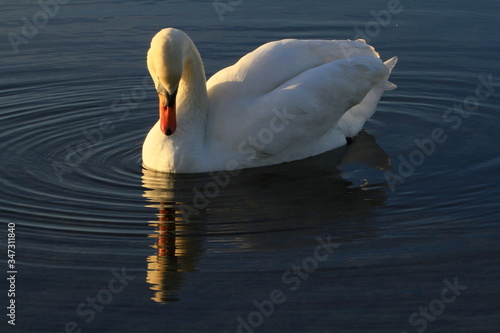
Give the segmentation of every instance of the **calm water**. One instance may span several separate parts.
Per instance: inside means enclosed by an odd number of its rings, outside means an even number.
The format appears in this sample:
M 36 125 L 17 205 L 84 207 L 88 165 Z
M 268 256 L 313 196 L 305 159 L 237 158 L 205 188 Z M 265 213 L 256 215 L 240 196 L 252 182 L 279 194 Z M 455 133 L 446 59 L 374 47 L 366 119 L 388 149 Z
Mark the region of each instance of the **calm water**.
M 16 244 L 15 327 L 7 324 L 8 286 L 2 278 L 2 332 L 496 332 L 500 329 L 499 293 L 500 266 L 499 182 L 500 94 L 498 1 L 401 1 L 400 8 L 386 1 L 220 1 L 216 11 L 213 1 L 74 1 L 45 7 L 46 15 L 36 0 L 11 2 L 2 1 L 0 37 L 0 160 L 1 260 L 7 277 L 7 224 L 15 223 Z M 242 172 L 237 175 L 160 175 L 141 170 L 141 146 L 145 135 L 157 119 L 156 95 L 145 66 L 145 56 L 151 36 L 167 25 L 185 30 L 197 44 L 209 76 L 267 41 L 289 37 L 342 39 L 364 37 L 387 59 L 396 55 L 401 58 L 391 78 L 400 88 L 385 94 L 378 110 L 352 145 L 300 162 Z

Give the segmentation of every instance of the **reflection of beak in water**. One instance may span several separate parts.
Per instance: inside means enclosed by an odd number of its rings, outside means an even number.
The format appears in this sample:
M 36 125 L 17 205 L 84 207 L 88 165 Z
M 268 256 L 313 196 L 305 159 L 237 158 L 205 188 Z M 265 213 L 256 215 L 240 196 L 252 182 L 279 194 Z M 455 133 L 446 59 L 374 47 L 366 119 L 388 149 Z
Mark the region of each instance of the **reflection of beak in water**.
M 292 251 L 316 244 L 316 238 L 321 235 L 331 235 L 334 242 L 349 242 L 355 239 L 379 236 L 379 232 L 371 217 L 375 208 L 385 205 L 387 184 L 382 171 L 391 167 L 388 155 L 376 144 L 373 136 L 360 132 L 351 145 L 317 156 L 296 162 L 262 168 L 248 169 L 233 177 L 213 194 L 213 190 L 217 183 L 216 177 L 221 173 L 175 175 L 143 170 L 144 197 L 151 203 L 147 206 L 158 209 L 158 220 L 149 223 L 156 231 L 149 236 L 155 239 L 156 254 L 148 257 L 147 281 L 155 292 L 152 299 L 161 303 L 178 301 L 177 295 L 185 275 L 196 270 L 200 256 L 206 251 L 211 254 L 207 261 L 214 260 L 218 263 L 212 269 L 219 269 L 220 258 L 212 258 L 225 253 L 253 252 L 262 254 L 279 252 L 286 256 Z M 197 212 L 186 216 L 186 210 L 188 206 Z M 208 184 L 212 192 L 202 197 Z
M 179 301 L 175 296 L 175 291 L 180 289 L 184 273 L 195 271 L 197 259 L 202 249 L 202 245 L 199 237 L 190 237 L 185 234 L 191 234 L 198 226 L 185 223 L 180 216 L 180 212 L 175 210 L 175 203 L 171 202 L 159 202 L 159 220 L 149 224 L 157 230 L 148 237 L 156 238 L 156 244 L 151 246 L 156 249 L 157 253 L 148 257 L 148 261 L 147 282 L 151 284 L 151 289 L 155 291 L 153 300 L 160 303 L 172 302 Z

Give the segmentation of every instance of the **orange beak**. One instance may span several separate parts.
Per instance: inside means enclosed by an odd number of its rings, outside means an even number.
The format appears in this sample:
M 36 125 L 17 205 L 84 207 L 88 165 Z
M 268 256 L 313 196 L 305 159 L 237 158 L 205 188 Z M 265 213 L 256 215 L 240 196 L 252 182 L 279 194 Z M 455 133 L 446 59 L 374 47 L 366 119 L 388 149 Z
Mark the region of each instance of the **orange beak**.
M 160 126 L 161 130 L 165 135 L 169 136 L 173 134 L 176 130 L 176 108 L 175 95 L 169 97 L 168 102 L 166 96 L 159 94 L 159 106 Z

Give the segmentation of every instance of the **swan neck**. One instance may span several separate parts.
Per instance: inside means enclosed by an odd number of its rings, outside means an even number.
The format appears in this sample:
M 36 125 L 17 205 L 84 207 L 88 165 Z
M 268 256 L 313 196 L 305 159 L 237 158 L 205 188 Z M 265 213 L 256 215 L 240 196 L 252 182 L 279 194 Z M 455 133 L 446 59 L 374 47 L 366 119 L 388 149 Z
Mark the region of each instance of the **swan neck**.
M 190 158 L 185 157 L 181 160 L 185 162 L 192 159 L 197 160 L 204 154 L 206 142 L 206 130 L 208 106 L 208 95 L 206 85 L 206 79 L 202 61 L 200 56 L 194 44 L 184 52 L 184 64 L 181 79 L 179 83 L 177 99 L 177 119 L 178 127 L 176 132 L 172 137 L 172 143 L 180 149 L 182 145 L 186 151 L 189 151 Z M 191 166 L 199 163 L 189 162 Z
M 189 48 L 185 58 L 183 75 L 182 76 L 179 89 L 181 89 L 185 98 L 189 100 L 190 104 L 194 104 L 192 110 L 206 113 L 208 106 L 208 97 L 206 85 L 206 78 L 203 64 L 199 53 L 193 43 L 193 46 Z

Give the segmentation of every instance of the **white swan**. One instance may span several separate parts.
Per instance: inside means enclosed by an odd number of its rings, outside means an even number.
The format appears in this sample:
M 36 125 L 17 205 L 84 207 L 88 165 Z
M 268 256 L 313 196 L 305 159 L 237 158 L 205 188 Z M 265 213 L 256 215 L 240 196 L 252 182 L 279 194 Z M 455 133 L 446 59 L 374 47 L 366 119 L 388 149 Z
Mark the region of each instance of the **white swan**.
M 143 147 L 143 163 L 146 168 L 163 172 L 184 173 L 208 172 L 219 170 L 231 170 L 276 164 L 301 159 L 336 148 L 346 143 L 346 137 L 352 137 L 360 131 L 366 120 L 371 117 L 384 90 L 391 90 L 397 87 L 388 81 L 389 74 L 397 61 L 395 57 L 383 63 L 374 49 L 363 41 L 283 40 L 268 43 L 241 58 L 237 63 L 218 72 L 207 81 L 199 52 L 190 38 L 180 30 L 168 28 L 160 31 L 153 37 L 147 57 L 148 68 L 155 84 L 159 97 L 159 113 L 160 119 L 147 135 Z

